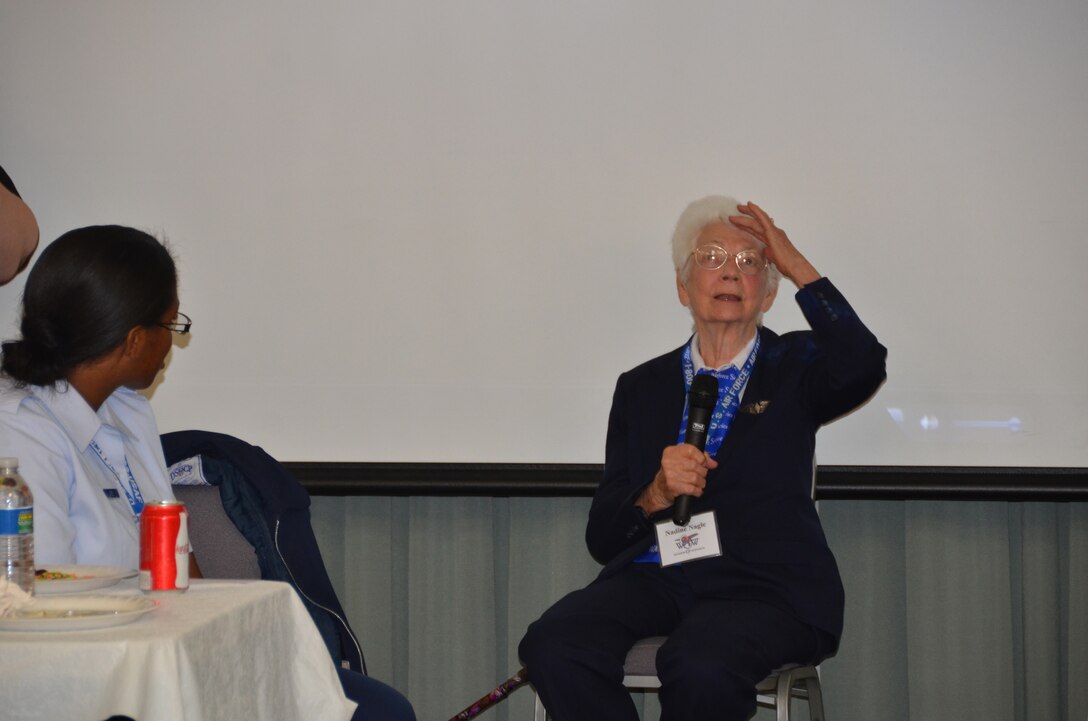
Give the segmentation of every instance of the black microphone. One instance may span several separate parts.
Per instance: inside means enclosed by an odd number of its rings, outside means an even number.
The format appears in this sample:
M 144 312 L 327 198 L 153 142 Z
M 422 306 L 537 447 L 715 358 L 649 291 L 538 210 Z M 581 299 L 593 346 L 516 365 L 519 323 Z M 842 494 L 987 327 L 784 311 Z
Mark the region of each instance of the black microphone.
M 685 432 L 684 442 L 704 451 L 713 410 L 718 400 L 718 382 L 715 376 L 707 374 L 697 374 L 692 381 L 688 397 L 688 423 Z M 673 523 L 678 526 L 686 526 L 691 520 L 692 496 L 682 495 L 675 498 L 673 509 Z

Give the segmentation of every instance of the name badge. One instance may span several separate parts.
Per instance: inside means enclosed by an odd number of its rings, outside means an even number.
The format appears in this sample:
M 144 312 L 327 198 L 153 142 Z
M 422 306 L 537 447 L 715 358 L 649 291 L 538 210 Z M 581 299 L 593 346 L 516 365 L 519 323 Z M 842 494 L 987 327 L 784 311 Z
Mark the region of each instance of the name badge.
M 683 563 L 694 560 L 722 555 L 714 511 L 708 511 L 693 516 L 687 526 L 677 526 L 670 520 L 660 521 L 655 527 L 662 567 Z

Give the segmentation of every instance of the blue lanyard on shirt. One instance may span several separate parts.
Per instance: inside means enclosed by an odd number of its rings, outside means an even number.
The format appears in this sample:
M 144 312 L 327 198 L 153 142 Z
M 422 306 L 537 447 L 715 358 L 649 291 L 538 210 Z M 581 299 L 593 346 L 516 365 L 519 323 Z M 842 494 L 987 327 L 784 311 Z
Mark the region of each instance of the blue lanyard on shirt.
M 752 350 L 739 371 L 732 366 L 722 371 L 702 369 L 698 373 L 708 373 L 719 379 L 718 400 L 715 406 L 707 436 L 706 451 L 712 457 L 717 455 L 739 406 L 740 395 L 751 373 L 760 345 L 760 339 L 757 332 Z M 695 373 L 691 353 L 690 342 L 683 350 L 683 366 L 685 390 L 689 392 Z M 684 442 L 687 428 L 689 411 L 689 400 L 686 399 L 679 431 L 678 443 Z
M 119 473 L 109 461 L 97 442 L 92 440 L 89 445 L 107 468 L 114 476 L 123 490 L 137 520 L 137 522 L 145 504 L 142 495 L 126 458 L 124 458 L 124 463 L 127 474 L 127 487 Z
M 760 345 L 760 339 L 757 331 L 754 347 L 739 372 L 734 366 L 719 372 L 702 368 L 699 373 L 710 373 L 719 379 L 719 395 L 713 414 L 705 449 L 713 458 L 719 450 L 739 406 L 739 397 L 751 373 Z M 691 343 L 685 347 L 682 357 L 685 387 L 689 392 L 695 373 L 691 353 Z M 660 563 L 661 557 L 656 543 L 633 560 L 634 563 Z M 689 410 L 688 402 L 686 399 L 677 443 L 683 443 L 686 435 Z

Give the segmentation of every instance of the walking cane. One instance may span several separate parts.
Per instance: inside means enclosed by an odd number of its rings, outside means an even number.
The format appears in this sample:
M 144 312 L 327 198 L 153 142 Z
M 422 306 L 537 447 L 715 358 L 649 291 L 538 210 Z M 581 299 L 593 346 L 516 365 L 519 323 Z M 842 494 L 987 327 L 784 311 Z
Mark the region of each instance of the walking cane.
M 474 718 L 487 709 L 506 698 L 510 693 L 528 682 L 527 671 L 523 668 L 490 692 L 453 717 L 449 721 L 467 721 Z

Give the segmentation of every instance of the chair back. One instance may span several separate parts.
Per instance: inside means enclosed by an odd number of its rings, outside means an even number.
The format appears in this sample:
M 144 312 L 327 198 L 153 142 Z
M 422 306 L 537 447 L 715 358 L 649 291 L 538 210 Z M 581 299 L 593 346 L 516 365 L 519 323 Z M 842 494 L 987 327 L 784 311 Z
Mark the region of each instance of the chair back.
M 173 490 L 177 499 L 185 504 L 188 515 L 190 541 L 203 577 L 213 579 L 260 579 L 261 575 L 255 550 L 225 513 L 218 486 L 203 486 L 175 485 Z

